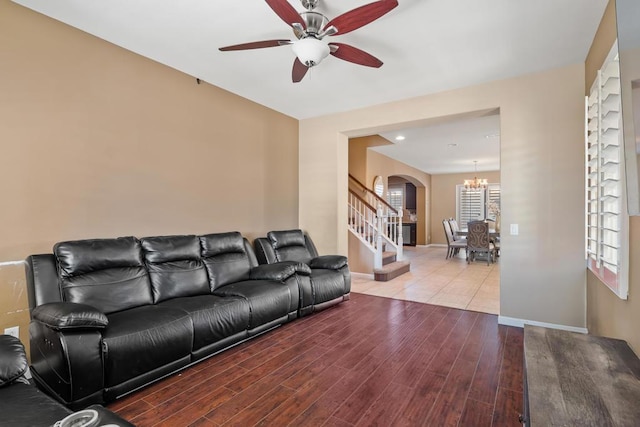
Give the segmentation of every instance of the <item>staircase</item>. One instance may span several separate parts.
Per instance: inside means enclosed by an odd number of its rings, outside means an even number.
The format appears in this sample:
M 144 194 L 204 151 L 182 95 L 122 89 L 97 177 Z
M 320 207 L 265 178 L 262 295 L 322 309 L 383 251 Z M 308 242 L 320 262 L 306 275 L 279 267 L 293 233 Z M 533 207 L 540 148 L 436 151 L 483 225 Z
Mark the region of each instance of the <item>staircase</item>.
M 403 259 L 402 220 L 402 210 L 398 211 L 353 176 L 349 174 L 349 204 L 348 208 L 349 216 L 348 222 L 350 231 L 367 249 L 373 257 L 373 273 L 376 281 L 388 281 L 410 270 L 410 262 Z
M 374 268 L 374 279 L 377 281 L 388 281 L 405 273 L 410 271 L 410 262 L 405 260 L 397 261 L 396 254 L 395 252 L 383 252 L 383 264 L 381 268 Z

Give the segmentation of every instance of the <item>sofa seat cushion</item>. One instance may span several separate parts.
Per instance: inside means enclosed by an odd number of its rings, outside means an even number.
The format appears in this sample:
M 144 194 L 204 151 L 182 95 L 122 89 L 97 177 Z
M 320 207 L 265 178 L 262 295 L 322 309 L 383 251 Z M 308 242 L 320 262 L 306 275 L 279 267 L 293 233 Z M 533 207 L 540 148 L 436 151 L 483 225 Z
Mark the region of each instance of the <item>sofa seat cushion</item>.
M 345 294 L 345 280 L 342 272 L 328 269 L 313 269 L 311 276 L 311 284 L 314 296 L 314 304 L 318 304 L 338 298 Z
M 288 286 L 280 282 L 265 280 L 248 280 L 234 283 L 218 288 L 213 293 L 222 296 L 233 296 L 245 298 L 250 306 L 251 314 L 249 328 L 252 329 L 288 315 L 291 304 L 291 296 Z
M 108 315 L 109 326 L 103 331 L 105 387 L 111 387 L 150 371 L 190 355 L 193 341 L 193 328 L 191 318 L 186 311 L 170 307 L 149 305 L 114 313 Z
M 40 390 L 33 384 L 14 383 L 10 387 L 0 388 L 0 425 L 9 426 L 51 427 L 55 422 L 64 418 L 73 412 Z
M 248 302 L 245 298 L 232 296 L 224 297 L 213 295 L 203 295 L 197 296 L 176 298 L 164 301 L 158 306 L 181 309 L 190 314 L 193 323 L 194 335 L 193 349 L 194 351 L 228 337 L 248 329 L 251 311 Z

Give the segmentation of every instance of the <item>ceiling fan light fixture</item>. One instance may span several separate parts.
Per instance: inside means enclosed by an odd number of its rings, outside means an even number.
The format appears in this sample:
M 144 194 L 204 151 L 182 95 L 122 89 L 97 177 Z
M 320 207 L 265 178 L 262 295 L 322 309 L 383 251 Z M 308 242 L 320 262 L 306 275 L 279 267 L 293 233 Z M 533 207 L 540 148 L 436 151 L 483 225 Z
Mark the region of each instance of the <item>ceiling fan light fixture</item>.
M 311 67 L 319 64 L 329 54 L 330 50 L 328 43 L 313 37 L 308 37 L 295 41 L 292 45 L 292 49 L 294 53 L 301 62 L 308 67 Z

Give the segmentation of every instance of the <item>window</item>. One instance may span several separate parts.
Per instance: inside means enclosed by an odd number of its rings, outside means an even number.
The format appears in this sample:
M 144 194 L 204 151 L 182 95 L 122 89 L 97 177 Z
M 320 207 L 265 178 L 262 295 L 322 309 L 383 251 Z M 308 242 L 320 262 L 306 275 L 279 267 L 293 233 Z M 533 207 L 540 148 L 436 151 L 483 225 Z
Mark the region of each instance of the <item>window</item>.
M 586 154 L 585 158 L 586 182 L 586 256 L 588 268 L 622 299 L 626 299 L 628 294 L 627 270 L 628 266 L 627 236 L 628 224 L 624 195 L 624 165 L 621 147 L 622 135 L 620 107 L 620 83 L 617 47 L 615 44 L 598 74 L 586 102 Z
M 404 186 L 390 186 L 388 194 L 388 201 L 391 206 L 395 209 L 399 211 L 403 208 L 403 196 L 404 192 L 403 190 Z
M 383 196 L 384 190 L 384 186 L 383 181 L 381 176 L 376 176 L 374 179 L 374 183 L 373 185 L 375 194 L 381 197 Z
M 456 219 L 461 228 L 466 228 L 469 221 L 486 219 L 486 218 L 494 220 L 497 219 L 495 213 L 490 212 L 489 207 L 490 201 L 498 207 L 500 206 L 500 184 L 489 184 L 487 189 L 467 189 L 464 185 L 460 184 L 456 186 L 456 194 L 457 206 Z
M 488 191 L 487 198 L 488 203 L 487 210 L 487 218 L 495 221 L 500 213 L 500 186 L 497 184 L 492 184 L 488 186 L 487 193 Z

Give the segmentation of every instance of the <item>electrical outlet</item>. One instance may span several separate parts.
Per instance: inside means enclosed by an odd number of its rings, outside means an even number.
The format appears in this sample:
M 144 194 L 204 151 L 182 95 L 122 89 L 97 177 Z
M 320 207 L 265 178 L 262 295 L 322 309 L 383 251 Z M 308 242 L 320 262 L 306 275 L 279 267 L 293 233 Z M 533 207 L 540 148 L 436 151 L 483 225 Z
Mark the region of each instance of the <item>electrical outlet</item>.
M 19 326 L 15 326 L 13 327 L 5 328 L 4 333 L 4 334 L 13 336 L 17 338 L 19 338 Z
M 518 224 L 510 224 L 510 234 L 513 235 L 518 235 L 519 233 L 519 228 Z

